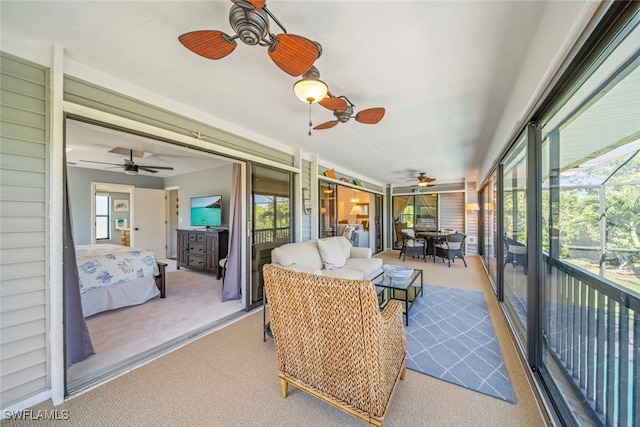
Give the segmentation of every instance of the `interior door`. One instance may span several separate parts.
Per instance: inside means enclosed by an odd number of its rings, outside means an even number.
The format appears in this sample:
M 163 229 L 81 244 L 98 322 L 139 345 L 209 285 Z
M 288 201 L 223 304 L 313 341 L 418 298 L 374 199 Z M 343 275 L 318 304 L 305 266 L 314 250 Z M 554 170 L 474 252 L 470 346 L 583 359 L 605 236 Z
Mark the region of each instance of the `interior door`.
M 166 236 L 165 232 L 166 222 L 165 197 L 165 190 L 142 188 L 135 187 L 133 191 L 133 201 L 131 211 L 131 246 L 135 248 L 141 248 L 153 250 L 157 259 L 163 259 L 167 257 L 166 248 Z

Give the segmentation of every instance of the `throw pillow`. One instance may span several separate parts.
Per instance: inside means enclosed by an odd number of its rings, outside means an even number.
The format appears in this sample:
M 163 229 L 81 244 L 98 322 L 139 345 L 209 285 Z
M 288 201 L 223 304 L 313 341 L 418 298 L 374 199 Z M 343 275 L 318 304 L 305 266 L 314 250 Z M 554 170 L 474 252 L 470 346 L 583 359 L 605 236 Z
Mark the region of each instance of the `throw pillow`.
M 414 229 L 402 229 L 401 232 L 405 233 L 408 237 L 413 238 L 415 238 L 415 234 Z
M 342 268 L 346 263 L 346 259 L 338 243 L 335 239 L 320 239 L 316 242 L 318 243 L 319 252 L 326 270 L 332 270 Z
M 351 240 L 354 230 L 355 229 L 349 226 L 345 228 L 343 235 L 346 239 Z

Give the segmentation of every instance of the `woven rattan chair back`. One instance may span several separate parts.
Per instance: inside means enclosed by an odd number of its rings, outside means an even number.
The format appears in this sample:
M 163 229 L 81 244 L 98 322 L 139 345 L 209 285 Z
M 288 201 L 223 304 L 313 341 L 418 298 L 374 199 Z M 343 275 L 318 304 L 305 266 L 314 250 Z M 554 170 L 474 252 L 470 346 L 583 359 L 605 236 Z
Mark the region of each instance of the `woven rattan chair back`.
M 287 384 L 291 384 L 308 392 L 373 425 L 381 426 L 398 379 L 404 376 L 405 367 L 406 341 L 402 321 L 402 309 L 400 304 L 388 304 L 384 311 L 380 312 L 374 285 L 369 281 L 339 279 L 291 271 L 271 265 L 265 265 L 263 270 L 265 287 L 272 330 L 275 342 L 283 397 L 287 395 Z

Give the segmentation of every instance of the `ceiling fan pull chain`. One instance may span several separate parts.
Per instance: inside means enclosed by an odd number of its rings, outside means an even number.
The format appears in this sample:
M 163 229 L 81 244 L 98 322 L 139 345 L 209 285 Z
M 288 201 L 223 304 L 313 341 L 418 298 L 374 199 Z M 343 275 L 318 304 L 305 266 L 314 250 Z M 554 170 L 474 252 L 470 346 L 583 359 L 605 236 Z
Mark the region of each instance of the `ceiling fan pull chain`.
M 309 102 L 309 128 L 308 135 L 311 136 L 312 121 L 311 118 L 311 108 L 312 104 L 313 103 Z

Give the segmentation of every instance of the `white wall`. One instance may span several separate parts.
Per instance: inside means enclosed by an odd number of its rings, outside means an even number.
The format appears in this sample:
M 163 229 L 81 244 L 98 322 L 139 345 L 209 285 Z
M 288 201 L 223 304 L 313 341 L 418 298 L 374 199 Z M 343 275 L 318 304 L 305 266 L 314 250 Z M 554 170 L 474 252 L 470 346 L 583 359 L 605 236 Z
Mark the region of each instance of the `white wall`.
M 233 167 L 229 164 L 215 168 L 167 178 L 165 180 L 165 187 L 179 187 L 179 207 L 178 228 L 183 229 L 191 229 L 190 220 L 190 197 L 196 197 L 214 195 L 222 195 L 222 227 L 228 227 L 229 222 L 228 213 L 229 215 L 231 180 Z
M 93 182 L 132 185 L 144 188 L 164 189 L 163 179 L 154 177 L 138 175 L 136 176 L 128 175 L 123 173 L 75 167 L 67 167 L 69 199 L 71 206 L 72 215 L 74 243 L 77 245 L 82 245 L 91 244 L 91 205 L 93 201 L 91 184 Z

